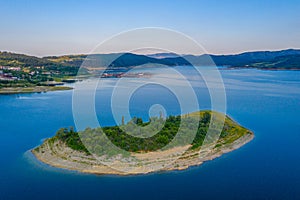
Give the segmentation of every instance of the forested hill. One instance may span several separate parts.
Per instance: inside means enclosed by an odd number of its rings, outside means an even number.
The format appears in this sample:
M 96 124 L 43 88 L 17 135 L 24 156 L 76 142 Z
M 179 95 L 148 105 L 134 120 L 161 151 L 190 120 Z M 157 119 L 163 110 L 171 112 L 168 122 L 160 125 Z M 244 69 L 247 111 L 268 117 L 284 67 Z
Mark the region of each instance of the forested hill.
M 300 64 L 299 60 L 300 54 L 300 50 L 288 49 L 289 50 L 273 51 L 263 51 L 249 52 L 233 55 L 202 55 L 198 56 L 192 55 L 185 55 L 181 56 L 174 54 L 167 54 L 167 53 L 147 55 L 139 55 L 130 53 L 118 54 L 99 54 L 91 55 L 87 57 L 83 55 L 75 56 L 45 57 L 48 59 L 56 62 L 79 67 L 85 58 L 87 58 L 87 65 L 94 60 L 98 61 L 97 63 L 103 66 L 118 67 L 124 67 L 126 68 L 146 64 L 160 64 L 169 66 L 190 65 L 192 64 L 200 66 L 207 66 L 214 64 L 218 66 L 227 66 L 235 68 L 235 67 L 244 68 L 242 67 L 251 68 L 276 69 L 300 69 Z
M 240 54 L 234 55 L 228 55 L 216 56 L 212 55 L 212 59 L 215 61 L 216 65 L 220 66 L 241 67 L 247 67 L 262 68 L 266 69 L 268 68 L 289 69 L 293 68 L 298 69 L 300 69 L 300 63 L 295 63 L 295 57 L 298 57 L 298 61 L 300 54 L 300 50 L 288 49 L 289 50 L 273 51 L 266 51 L 248 52 Z
M 70 75 L 76 75 L 78 69 L 76 65 L 71 65 L 68 63 L 58 62 L 54 62 L 49 59 L 36 57 L 23 54 L 19 54 L 8 52 L 0 52 L 0 66 L 3 71 L 3 68 L 6 72 L 13 71 L 17 71 L 15 70 L 9 70 L 10 68 L 8 67 L 16 68 L 20 68 L 20 71 L 32 71 L 39 70 L 45 72 L 53 72 L 65 74 Z

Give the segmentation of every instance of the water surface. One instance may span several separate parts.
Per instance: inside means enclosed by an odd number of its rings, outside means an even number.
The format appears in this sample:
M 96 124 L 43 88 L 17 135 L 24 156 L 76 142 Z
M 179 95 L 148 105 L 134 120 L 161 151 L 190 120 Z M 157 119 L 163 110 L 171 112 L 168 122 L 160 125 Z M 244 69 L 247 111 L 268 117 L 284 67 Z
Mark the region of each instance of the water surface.
M 64 198 L 81 199 L 85 198 L 110 199 L 120 198 L 125 199 L 183 199 L 209 199 L 300 199 L 300 156 L 299 152 L 300 140 L 300 122 L 298 116 L 300 112 L 300 71 L 263 71 L 251 69 L 249 70 L 222 70 L 227 96 L 227 113 L 242 125 L 252 130 L 255 134 L 255 139 L 240 149 L 197 167 L 193 167 L 185 171 L 161 173 L 128 177 L 88 175 L 66 170 L 56 169 L 34 161 L 26 151 L 41 143 L 43 139 L 53 136 L 58 128 L 63 127 L 74 126 L 72 114 L 72 91 L 62 91 L 39 94 L 1 95 L 0 100 L 1 149 L 0 154 L 0 199 L 22 198 L 27 199 L 47 199 Z M 165 106 L 168 114 L 176 114 L 180 112 L 176 99 L 166 88 L 150 85 L 141 92 L 137 91 L 131 102 L 131 114 L 141 116 L 147 120 L 149 107 L 153 103 L 160 103 Z M 96 110 L 102 125 L 110 125 L 114 124 L 109 108 L 109 99 L 110 89 L 103 89 L 97 92 Z M 198 96 L 201 100 L 201 108 L 206 109 L 210 104 L 206 89 L 195 86 Z M 108 80 L 107 85 L 112 80 Z

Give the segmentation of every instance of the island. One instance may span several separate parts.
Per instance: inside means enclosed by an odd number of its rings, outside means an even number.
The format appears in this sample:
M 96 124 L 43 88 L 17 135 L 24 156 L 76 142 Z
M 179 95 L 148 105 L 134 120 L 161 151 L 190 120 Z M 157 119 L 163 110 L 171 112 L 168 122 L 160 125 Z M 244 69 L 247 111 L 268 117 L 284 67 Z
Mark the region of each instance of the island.
M 39 146 L 31 150 L 34 156 L 40 161 L 54 167 L 78 171 L 85 173 L 119 175 L 128 175 L 152 173 L 159 171 L 182 170 L 190 167 L 199 165 L 206 161 L 219 157 L 223 154 L 239 148 L 253 139 L 254 135 L 251 131 L 238 124 L 229 117 L 223 114 L 213 111 L 199 111 L 183 115 L 163 117 L 152 117 L 149 122 L 145 122 L 140 118 L 134 118 L 126 124 L 122 118 L 122 124 L 118 126 L 112 126 L 92 129 L 88 128 L 83 131 L 77 132 L 72 128 L 60 128 L 54 137 L 47 139 Z M 226 120 L 216 141 L 210 144 L 204 144 L 205 138 L 211 124 L 211 120 L 217 116 L 222 117 Z M 156 127 L 161 127 L 158 133 L 148 138 L 138 137 L 125 133 L 124 130 L 131 131 L 134 124 L 144 128 L 151 122 Z M 196 126 L 197 133 L 189 145 L 182 145 L 181 140 L 184 141 L 188 138 L 183 137 L 179 139 L 177 143 L 167 148 L 163 148 L 173 140 L 179 129 L 186 135 L 191 135 L 190 126 Z M 124 150 L 127 154 L 120 154 L 106 147 L 107 143 L 101 143 L 101 132 L 116 146 Z M 123 171 L 103 164 L 103 158 L 106 162 L 121 163 L 126 167 L 131 167 L 135 170 L 127 171 Z M 152 165 L 159 166 L 159 170 L 151 170 L 146 167 Z M 207 152 L 203 152 L 204 146 L 211 146 Z M 183 120 L 191 124 L 180 125 Z M 168 162 L 171 158 L 175 162 Z M 96 153 L 101 151 L 101 155 Z M 214 125 L 212 125 L 212 130 L 214 129 Z M 200 121 L 198 120 L 200 115 Z

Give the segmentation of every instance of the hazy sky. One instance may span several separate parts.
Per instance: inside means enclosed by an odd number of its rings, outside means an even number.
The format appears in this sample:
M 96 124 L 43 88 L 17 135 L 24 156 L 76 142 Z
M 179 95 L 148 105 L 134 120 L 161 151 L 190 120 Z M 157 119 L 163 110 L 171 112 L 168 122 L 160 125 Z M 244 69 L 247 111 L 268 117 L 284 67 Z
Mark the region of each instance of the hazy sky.
M 230 0 L 208 1 L 194 0 L 183 0 L 179 1 L 173 0 L 146 1 L 142 0 L 136 1 L 114 1 L 86 0 L 82 1 L 50 0 L 46 1 L 40 0 L 0 0 L 0 11 L 1 15 L 0 26 L 0 50 L 17 52 L 41 56 L 46 55 L 55 55 L 90 52 L 98 43 L 113 35 L 126 30 L 143 27 L 162 27 L 176 30 L 186 34 L 193 38 L 203 46 L 209 53 L 220 54 L 238 53 L 245 51 L 293 48 L 300 48 L 300 0 Z

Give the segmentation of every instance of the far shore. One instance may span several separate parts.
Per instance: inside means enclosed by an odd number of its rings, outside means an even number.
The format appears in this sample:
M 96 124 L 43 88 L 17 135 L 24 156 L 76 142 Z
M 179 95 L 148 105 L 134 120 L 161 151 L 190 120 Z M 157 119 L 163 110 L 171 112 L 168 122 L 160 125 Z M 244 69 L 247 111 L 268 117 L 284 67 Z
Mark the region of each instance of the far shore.
M 15 94 L 32 93 L 39 93 L 53 91 L 70 90 L 74 89 L 72 87 L 64 86 L 33 86 L 31 87 L 6 87 L 0 88 L 0 95 L 3 94 L 3 95 L 8 94 Z

